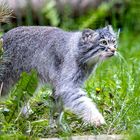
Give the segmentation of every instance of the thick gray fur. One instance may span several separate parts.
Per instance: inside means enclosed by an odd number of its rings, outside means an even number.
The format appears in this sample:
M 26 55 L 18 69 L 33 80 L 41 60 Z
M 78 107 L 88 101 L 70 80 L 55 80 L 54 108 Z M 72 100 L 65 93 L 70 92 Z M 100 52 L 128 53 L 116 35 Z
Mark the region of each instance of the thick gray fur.
M 84 82 L 88 77 L 96 66 L 99 61 L 104 58 L 110 56 L 114 55 L 114 50 L 112 51 L 108 46 L 104 46 L 100 42 L 101 39 L 105 39 L 112 40 L 116 39 L 116 35 L 113 30 L 111 26 L 106 27 L 98 30 L 93 30 L 87 29 L 83 31 L 73 32 L 67 32 L 55 27 L 19 27 L 15 28 L 4 34 L 2 38 L 3 42 L 3 46 L 4 52 L 3 57 L 3 61 L 0 65 L 4 67 L 1 71 L 0 80 L 0 84 L 3 83 L 3 87 L 2 94 L 7 93 L 10 87 L 17 82 L 21 73 L 24 71 L 29 72 L 33 69 L 37 70 L 40 84 L 47 83 L 51 84 L 54 92 L 54 96 L 56 99 L 61 98 L 65 107 L 69 109 L 83 119 L 85 122 L 97 125 L 97 126 L 105 123 L 103 116 L 99 112 L 94 103 L 87 96 L 85 91 L 81 88 Z

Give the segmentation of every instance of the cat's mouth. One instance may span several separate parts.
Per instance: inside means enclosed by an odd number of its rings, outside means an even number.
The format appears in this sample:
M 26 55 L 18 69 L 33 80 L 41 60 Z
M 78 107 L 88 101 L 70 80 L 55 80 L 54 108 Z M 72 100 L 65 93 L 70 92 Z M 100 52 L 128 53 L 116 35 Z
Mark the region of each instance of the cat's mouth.
M 107 57 L 111 57 L 115 55 L 115 52 L 110 52 L 106 53 L 106 55 Z
M 113 56 L 116 54 L 116 50 L 115 52 L 104 52 L 100 55 L 100 59 L 103 60 Z

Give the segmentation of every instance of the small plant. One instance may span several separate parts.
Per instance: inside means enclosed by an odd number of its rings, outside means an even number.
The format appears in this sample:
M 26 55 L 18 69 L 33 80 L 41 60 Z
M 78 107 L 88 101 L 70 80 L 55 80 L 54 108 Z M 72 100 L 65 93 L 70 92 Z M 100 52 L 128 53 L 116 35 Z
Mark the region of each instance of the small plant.
M 49 20 L 50 24 L 53 26 L 58 26 L 60 22 L 59 16 L 57 11 L 55 7 L 56 6 L 56 2 L 54 1 L 49 0 L 45 7 L 44 7 L 42 11 L 45 15 L 46 19 Z

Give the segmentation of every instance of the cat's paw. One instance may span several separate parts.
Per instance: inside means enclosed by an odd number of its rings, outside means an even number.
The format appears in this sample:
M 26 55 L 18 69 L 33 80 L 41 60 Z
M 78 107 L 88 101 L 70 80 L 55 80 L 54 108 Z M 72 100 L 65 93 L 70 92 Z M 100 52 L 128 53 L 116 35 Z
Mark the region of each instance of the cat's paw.
M 84 118 L 84 121 L 91 125 L 96 125 L 94 126 L 98 127 L 102 125 L 106 124 L 105 120 L 101 113 L 97 112 L 96 113 L 94 112 L 89 112 L 84 116 L 83 120 Z
M 30 118 L 29 117 L 33 112 L 33 111 L 30 106 L 29 102 L 24 106 L 23 106 L 21 110 L 21 114 L 26 118 Z
M 91 118 L 90 123 L 96 125 L 94 126 L 98 127 L 102 125 L 106 124 L 104 117 L 99 113 L 95 115 Z

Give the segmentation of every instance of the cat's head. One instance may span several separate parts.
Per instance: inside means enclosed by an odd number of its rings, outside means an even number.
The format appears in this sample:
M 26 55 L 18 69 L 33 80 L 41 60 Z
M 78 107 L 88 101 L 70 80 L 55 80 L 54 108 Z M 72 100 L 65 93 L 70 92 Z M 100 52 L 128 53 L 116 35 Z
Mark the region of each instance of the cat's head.
M 112 27 L 112 26 L 109 25 L 105 27 L 97 30 L 86 29 L 82 32 L 82 36 L 79 43 L 79 49 L 81 53 L 82 57 L 82 61 L 85 62 L 95 63 L 99 61 L 115 55 L 117 48 L 117 33 L 115 33 Z

